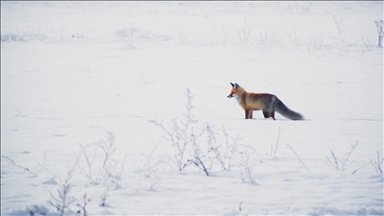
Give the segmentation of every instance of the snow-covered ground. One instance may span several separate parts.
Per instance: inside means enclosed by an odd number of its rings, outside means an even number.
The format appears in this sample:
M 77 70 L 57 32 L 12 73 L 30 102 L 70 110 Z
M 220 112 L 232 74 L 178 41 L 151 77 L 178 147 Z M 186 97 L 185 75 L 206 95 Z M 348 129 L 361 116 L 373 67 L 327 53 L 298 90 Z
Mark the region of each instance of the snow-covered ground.
M 7 2 L 1 1 L 1 215 L 60 215 L 64 192 L 68 203 L 63 214 L 84 214 L 84 195 L 91 199 L 85 207 L 87 215 L 180 214 L 303 214 L 318 215 L 384 214 L 383 197 L 383 164 L 379 165 L 383 157 L 383 49 L 377 47 L 378 34 L 374 21 L 383 19 L 383 2 Z M 235 100 L 227 98 L 231 87 L 229 82 L 236 82 L 250 92 L 266 92 L 275 94 L 290 108 L 303 114 L 306 121 L 291 121 L 277 114 L 277 121 L 265 119 L 260 111 L 254 111 L 254 120 L 244 120 L 244 113 Z M 182 161 L 161 125 L 174 136 L 187 142 Z M 190 122 L 185 133 L 176 134 L 186 120 L 188 101 L 193 105 L 191 112 L 196 122 Z M 184 163 L 195 162 L 180 172 L 176 165 L 179 160 Z M 194 96 L 188 100 L 187 89 Z

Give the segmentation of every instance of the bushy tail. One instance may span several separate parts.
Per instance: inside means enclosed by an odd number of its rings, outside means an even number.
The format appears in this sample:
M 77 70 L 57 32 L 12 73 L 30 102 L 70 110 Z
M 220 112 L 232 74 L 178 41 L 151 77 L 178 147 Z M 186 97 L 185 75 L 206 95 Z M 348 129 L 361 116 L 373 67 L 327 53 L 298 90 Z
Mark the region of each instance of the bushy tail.
M 284 117 L 288 118 L 292 120 L 304 120 L 304 116 L 303 115 L 288 108 L 281 100 L 277 100 L 275 103 L 275 107 L 274 107 L 276 111 L 277 112 L 284 116 Z

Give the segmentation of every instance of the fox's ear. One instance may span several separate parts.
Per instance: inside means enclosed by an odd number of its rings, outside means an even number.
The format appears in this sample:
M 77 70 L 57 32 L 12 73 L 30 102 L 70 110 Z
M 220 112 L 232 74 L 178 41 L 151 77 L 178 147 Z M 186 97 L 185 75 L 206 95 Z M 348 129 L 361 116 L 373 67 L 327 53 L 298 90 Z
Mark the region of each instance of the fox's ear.
M 231 86 L 234 87 L 236 85 L 230 82 Z
M 235 88 L 238 89 L 240 87 L 236 82 L 235 84 Z

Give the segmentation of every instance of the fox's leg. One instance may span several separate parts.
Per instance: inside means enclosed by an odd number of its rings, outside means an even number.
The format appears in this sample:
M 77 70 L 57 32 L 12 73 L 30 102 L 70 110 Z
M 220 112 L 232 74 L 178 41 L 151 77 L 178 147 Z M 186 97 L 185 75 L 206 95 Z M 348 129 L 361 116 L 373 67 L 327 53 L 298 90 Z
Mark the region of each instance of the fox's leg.
M 267 111 L 266 110 L 262 110 L 263 114 L 265 118 L 269 118 L 269 115 Z
M 252 110 L 245 110 L 245 119 L 251 119 L 252 117 Z
M 273 118 L 274 121 L 275 119 L 275 115 L 274 117 L 275 113 L 276 112 L 272 111 L 269 113 L 269 116 Z

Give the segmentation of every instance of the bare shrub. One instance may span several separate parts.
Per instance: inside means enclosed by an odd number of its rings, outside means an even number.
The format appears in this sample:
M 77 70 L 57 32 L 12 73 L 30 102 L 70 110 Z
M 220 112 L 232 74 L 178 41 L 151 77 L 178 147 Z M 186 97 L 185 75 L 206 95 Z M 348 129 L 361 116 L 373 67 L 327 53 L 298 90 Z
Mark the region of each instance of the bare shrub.
M 53 206 L 61 216 L 62 216 L 68 213 L 69 214 L 74 213 L 70 208 L 70 206 L 75 200 L 73 196 L 69 196 L 72 188 L 72 184 L 70 183 L 69 182 L 72 176 L 72 173 L 68 173 L 68 177 L 67 178 L 64 182 L 60 184 L 58 189 L 57 190 L 57 194 L 56 196 L 51 193 L 51 199 L 48 203 Z
M 351 145 L 351 150 L 346 152 L 343 157 L 341 159 L 337 157 L 333 151 L 330 151 L 332 156 L 333 161 L 331 160 L 327 157 L 327 159 L 335 169 L 336 170 L 341 173 L 343 173 L 345 170 L 345 165 L 346 163 L 349 159 L 352 153 L 354 152 L 358 145 L 358 141 L 356 141 L 355 144 Z
M 180 120 L 176 117 L 172 119 L 172 128 L 170 129 L 166 128 L 162 123 L 155 120 L 148 120 L 149 123 L 152 123 L 161 128 L 166 135 L 162 137 L 169 141 L 170 141 L 175 150 L 174 156 L 172 159 L 178 170 L 181 172 L 187 167 L 193 163 L 189 157 L 188 153 L 192 151 L 193 147 L 192 145 L 197 139 L 203 135 L 204 130 L 196 135 L 194 131 L 193 124 L 198 121 L 193 117 L 192 112 L 193 108 L 192 101 L 193 96 L 188 88 L 186 94 L 188 100 L 186 106 L 187 112 L 183 114 L 184 118 Z
M 79 210 L 75 213 L 79 214 L 83 214 L 81 215 L 85 216 L 89 215 L 86 208 L 87 208 L 87 206 L 91 200 L 90 198 L 87 198 L 87 194 L 85 193 L 84 192 L 83 199 L 83 203 L 81 204 L 79 203 L 75 206 L 80 207 L 80 210 Z
M 251 43 L 252 33 L 253 29 L 248 26 L 245 17 L 244 22 L 244 24 L 242 28 L 237 32 L 241 43 L 243 44 L 241 45 L 249 45 L 250 41 Z
M 240 153 L 241 159 L 240 169 L 241 173 L 241 179 L 243 183 L 247 183 L 253 185 L 258 185 L 253 175 L 252 171 L 254 164 L 254 163 L 250 157 L 250 154 L 246 151 Z
M 232 138 L 232 143 L 227 132 L 223 128 L 223 133 L 225 140 L 224 142 L 223 139 L 217 140 L 218 133 L 214 130 L 212 125 L 207 122 L 203 127 L 203 128 L 196 133 L 193 125 L 198 122 L 193 116 L 192 111 L 194 107 L 192 104 L 192 99 L 193 97 L 188 88 L 186 94 L 187 98 L 186 112 L 181 120 L 177 116 L 172 119 L 172 128 L 166 128 L 163 123 L 156 120 L 148 120 L 148 122 L 154 124 L 163 130 L 163 132 L 166 134 L 162 137 L 170 142 L 174 150 L 174 155 L 170 159 L 180 172 L 190 165 L 194 165 L 199 169 L 204 172 L 206 176 L 209 176 L 214 167 L 214 164 L 218 163 L 225 170 L 229 169 L 235 164 L 234 160 L 237 155 L 238 145 L 239 147 L 238 141 L 241 137 Z M 202 136 L 206 137 L 206 142 L 202 141 Z
M 373 166 L 374 167 L 376 172 L 379 174 L 383 174 L 383 168 L 382 168 L 384 160 L 384 157 L 380 157 L 380 153 L 381 152 L 377 151 L 377 161 L 371 160 L 370 161 Z

